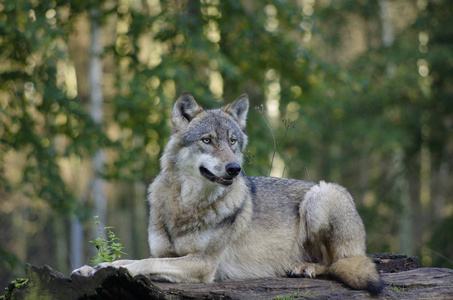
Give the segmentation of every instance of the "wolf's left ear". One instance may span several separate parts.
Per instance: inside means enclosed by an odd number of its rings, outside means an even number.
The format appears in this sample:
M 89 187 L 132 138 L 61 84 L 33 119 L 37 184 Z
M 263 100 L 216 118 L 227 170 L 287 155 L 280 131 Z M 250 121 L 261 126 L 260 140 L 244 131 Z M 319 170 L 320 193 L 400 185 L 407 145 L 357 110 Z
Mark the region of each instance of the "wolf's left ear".
M 196 117 L 197 115 L 203 111 L 203 110 L 196 102 L 194 98 L 190 92 L 184 92 L 178 99 L 175 104 L 172 111 L 171 116 L 172 130 L 177 131 L 182 128 L 186 127 L 192 119 Z
M 238 123 L 242 130 L 244 130 L 246 126 L 246 120 L 249 107 L 249 101 L 248 96 L 247 94 L 243 94 L 237 99 L 233 102 L 227 105 L 223 108 L 223 111 L 231 115 Z

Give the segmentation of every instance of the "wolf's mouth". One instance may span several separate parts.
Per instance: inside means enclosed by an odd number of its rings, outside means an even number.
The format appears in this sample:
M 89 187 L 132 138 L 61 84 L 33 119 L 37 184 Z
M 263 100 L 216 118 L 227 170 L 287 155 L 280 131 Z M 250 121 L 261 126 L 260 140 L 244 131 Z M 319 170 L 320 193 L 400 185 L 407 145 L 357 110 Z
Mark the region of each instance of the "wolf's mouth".
M 210 181 L 215 182 L 215 183 L 227 186 L 231 185 L 233 183 L 233 179 L 231 178 L 224 178 L 218 177 L 216 176 L 207 169 L 206 168 L 201 166 L 199 169 L 202 176 L 209 180 Z

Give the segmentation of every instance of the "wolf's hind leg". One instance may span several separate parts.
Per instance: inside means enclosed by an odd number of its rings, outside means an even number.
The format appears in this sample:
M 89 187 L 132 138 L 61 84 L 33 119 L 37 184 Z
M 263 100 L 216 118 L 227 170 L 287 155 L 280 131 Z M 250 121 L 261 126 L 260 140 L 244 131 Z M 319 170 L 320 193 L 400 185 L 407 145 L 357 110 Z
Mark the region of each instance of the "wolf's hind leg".
M 326 266 L 316 263 L 300 262 L 293 265 L 293 266 L 287 273 L 289 277 L 301 277 L 314 278 L 317 276 L 327 273 L 328 269 Z
M 347 190 L 336 184 L 321 182 L 308 191 L 302 203 L 300 212 L 306 222 L 301 222 L 301 230 L 305 238 L 304 244 L 312 247 L 313 253 L 307 253 L 315 256 L 310 259 L 322 262 L 326 269 L 324 272 L 342 281 L 354 289 L 366 289 L 372 294 L 379 294 L 382 290 L 382 282 L 374 264 L 370 258 L 366 256 L 366 235 L 363 223 L 356 209 L 352 198 Z

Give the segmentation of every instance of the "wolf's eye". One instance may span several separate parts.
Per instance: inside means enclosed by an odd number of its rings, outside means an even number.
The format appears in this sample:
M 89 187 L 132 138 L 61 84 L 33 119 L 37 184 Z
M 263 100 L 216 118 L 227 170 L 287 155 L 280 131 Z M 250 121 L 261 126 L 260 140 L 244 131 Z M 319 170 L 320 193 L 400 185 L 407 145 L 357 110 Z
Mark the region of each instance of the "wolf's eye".
M 237 141 L 237 139 L 235 138 L 230 138 L 230 145 L 235 145 Z
M 202 138 L 202 142 L 206 144 L 210 144 L 211 142 L 211 138 Z

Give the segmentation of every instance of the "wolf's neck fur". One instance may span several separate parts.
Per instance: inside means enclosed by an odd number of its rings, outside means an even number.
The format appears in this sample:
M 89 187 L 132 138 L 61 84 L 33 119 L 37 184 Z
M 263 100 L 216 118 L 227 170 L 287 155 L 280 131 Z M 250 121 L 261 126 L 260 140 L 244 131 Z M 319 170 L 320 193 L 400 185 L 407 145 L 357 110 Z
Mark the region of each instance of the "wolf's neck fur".
M 205 179 L 192 176 L 180 175 L 176 178 L 170 175 L 173 172 L 164 172 L 159 180 L 164 180 L 163 186 L 172 187 L 168 194 L 163 189 L 164 196 L 154 198 L 160 203 L 157 205 L 163 205 L 166 216 L 168 220 L 167 224 L 167 231 L 174 239 L 185 236 L 194 232 L 200 232 L 204 230 L 209 230 L 223 224 L 228 224 L 229 220 L 235 218 L 238 214 L 243 209 L 246 198 L 245 194 L 247 189 L 244 185 L 247 185 L 242 177 L 238 177 L 232 185 L 227 187 L 220 186 Z
M 192 176 L 182 176 L 179 183 L 181 188 L 181 199 L 184 206 L 196 207 L 197 206 L 207 206 L 215 202 L 224 197 L 227 193 L 227 188 L 210 182 L 203 178 L 201 181 L 193 178 Z

